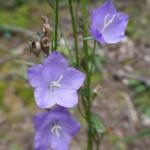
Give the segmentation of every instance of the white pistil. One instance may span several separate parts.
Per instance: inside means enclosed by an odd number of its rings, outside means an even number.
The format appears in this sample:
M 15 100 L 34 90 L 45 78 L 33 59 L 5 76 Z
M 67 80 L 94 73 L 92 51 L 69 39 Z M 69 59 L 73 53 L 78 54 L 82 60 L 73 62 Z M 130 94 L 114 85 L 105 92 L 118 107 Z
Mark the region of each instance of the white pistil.
M 107 13 L 104 18 L 104 25 L 103 25 L 103 29 L 102 30 L 104 32 L 105 29 L 112 24 L 116 16 L 116 14 L 111 17 L 111 18 L 109 13 Z M 110 18 L 109 18 L 110 17 Z
M 56 88 L 60 88 L 61 86 L 60 81 L 62 80 L 63 76 L 64 75 L 59 75 L 61 76 L 57 79 L 59 80 L 53 81 L 51 82 L 50 86 L 50 90 L 54 91 Z
M 60 137 L 60 130 L 62 129 L 61 126 L 57 125 L 59 124 L 53 124 L 55 125 L 51 128 L 51 132 L 55 134 L 59 139 Z

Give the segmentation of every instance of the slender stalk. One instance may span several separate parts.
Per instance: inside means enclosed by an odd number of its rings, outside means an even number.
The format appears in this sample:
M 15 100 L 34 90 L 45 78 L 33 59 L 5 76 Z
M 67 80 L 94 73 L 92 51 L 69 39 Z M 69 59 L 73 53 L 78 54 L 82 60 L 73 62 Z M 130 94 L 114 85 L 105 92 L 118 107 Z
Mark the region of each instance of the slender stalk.
M 56 0 L 55 13 L 55 37 L 54 50 L 56 51 L 57 50 L 58 42 L 58 23 L 59 9 L 59 0 Z
M 83 38 L 87 37 L 87 22 L 86 15 L 87 17 L 86 12 L 86 0 L 82 0 L 82 13 L 83 17 L 82 15 L 83 19 Z M 86 70 L 88 73 L 88 56 L 89 58 L 88 53 L 88 45 L 87 40 L 83 40 L 83 46 L 85 57 L 87 64 L 86 62 L 87 67 L 86 65 Z
M 88 125 L 88 131 L 87 135 L 88 137 L 87 146 L 87 150 L 93 150 L 93 135 L 92 130 L 91 115 L 91 87 L 90 89 L 91 85 L 90 80 L 89 59 L 88 48 L 89 50 L 87 40 L 84 40 L 84 37 L 87 37 L 87 32 L 88 34 L 87 27 L 87 21 L 86 17 L 87 15 L 86 8 L 87 0 L 82 0 L 82 10 L 83 26 L 83 45 L 84 53 L 86 64 L 86 72 L 87 78 L 86 82 L 85 87 L 87 91 L 87 108 L 84 108 L 86 112 L 86 117 Z
M 92 61 L 91 59 L 91 65 L 89 73 L 90 74 L 89 77 L 90 75 L 90 79 L 91 81 L 91 76 L 94 63 L 94 59 L 96 47 L 96 41 L 94 39 L 94 44 L 92 52 L 92 59 L 91 57 Z
M 74 42 L 76 57 L 76 66 L 78 69 L 80 64 L 79 59 L 79 52 L 78 45 L 77 32 L 76 23 L 73 11 L 72 2 L 72 0 L 68 0 L 69 2 L 69 6 L 71 17 L 71 19 L 73 31 Z
M 54 49 L 54 34 L 52 32 L 51 41 L 51 50 L 53 53 Z

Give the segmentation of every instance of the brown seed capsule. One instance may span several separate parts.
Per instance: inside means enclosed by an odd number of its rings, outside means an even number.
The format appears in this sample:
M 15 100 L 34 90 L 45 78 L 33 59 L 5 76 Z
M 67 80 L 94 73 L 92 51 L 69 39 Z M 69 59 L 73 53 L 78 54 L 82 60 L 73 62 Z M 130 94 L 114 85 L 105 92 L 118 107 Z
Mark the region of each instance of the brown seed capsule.
M 41 47 L 40 40 L 39 36 L 35 35 L 33 35 L 30 40 L 29 42 L 30 52 L 31 52 L 37 56 L 38 57 L 41 51 Z
M 35 41 L 33 41 L 30 48 L 30 51 L 38 57 L 40 53 L 41 49 L 40 47 L 41 47 L 40 43 Z
M 30 44 L 30 52 L 31 52 L 37 56 L 37 58 L 42 50 L 48 57 L 49 53 L 50 39 L 50 38 L 52 31 L 52 29 L 48 22 L 48 18 L 43 16 L 42 19 L 43 21 L 42 32 L 40 32 L 33 36 L 32 37 L 29 44 Z
M 48 56 L 49 54 L 49 48 L 50 42 L 49 38 L 45 37 L 44 36 L 41 40 L 41 47 L 44 53 Z

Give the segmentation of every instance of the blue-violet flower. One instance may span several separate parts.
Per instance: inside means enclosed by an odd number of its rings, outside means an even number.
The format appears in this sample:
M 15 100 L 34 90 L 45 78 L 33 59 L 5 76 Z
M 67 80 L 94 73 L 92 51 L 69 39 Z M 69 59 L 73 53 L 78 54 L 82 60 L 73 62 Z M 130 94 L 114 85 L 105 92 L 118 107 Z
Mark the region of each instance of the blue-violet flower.
M 112 2 L 112 0 L 106 0 L 106 2 L 100 7 L 94 10 L 93 9 L 92 15 L 91 32 L 92 36 L 99 42 L 102 44 L 107 44 L 105 43 L 111 44 L 120 42 L 124 37 L 125 35 L 125 31 L 128 21 L 128 17 L 125 13 L 119 12 L 118 13 L 115 7 Z
M 34 139 L 35 145 L 34 143 L 35 150 L 68 150 L 70 144 L 72 139 L 78 132 L 80 128 L 80 124 L 72 117 L 67 109 L 59 106 L 57 107 L 52 109 L 47 112 L 38 113 L 37 115 L 33 117 L 33 121 L 36 132 L 35 133 L 35 141 Z
M 41 108 L 49 108 L 55 105 L 56 104 L 65 107 L 73 107 L 77 104 L 78 100 L 77 90 L 81 87 L 85 79 L 85 75 L 81 72 L 78 70 L 74 68 L 69 66 L 67 60 L 58 52 L 54 52 L 46 58 L 43 62 L 42 64 L 33 65 L 33 66 L 28 69 L 28 78 L 29 82 L 34 89 L 34 95 L 37 105 Z

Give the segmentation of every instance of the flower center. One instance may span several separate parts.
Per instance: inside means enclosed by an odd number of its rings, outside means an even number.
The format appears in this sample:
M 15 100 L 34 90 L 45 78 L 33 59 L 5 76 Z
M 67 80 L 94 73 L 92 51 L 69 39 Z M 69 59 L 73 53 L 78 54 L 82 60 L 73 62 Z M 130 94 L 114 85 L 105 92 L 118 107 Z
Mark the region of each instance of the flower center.
M 55 123 L 51 129 L 51 132 L 55 134 L 59 139 L 60 137 L 60 130 L 63 128 L 61 126 L 56 123 Z
M 52 92 L 56 89 L 61 87 L 60 81 L 62 80 L 63 76 L 64 75 L 60 75 L 58 79 L 56 81 L 52 81 L 50 85 L 50 89 Z
M 116 16 L 116 14 L 112 16 L 108 13 L 107 13 L 104 18 L 104 23 L 102 31 L 104 32 L 105 29 L 112 24 Z

